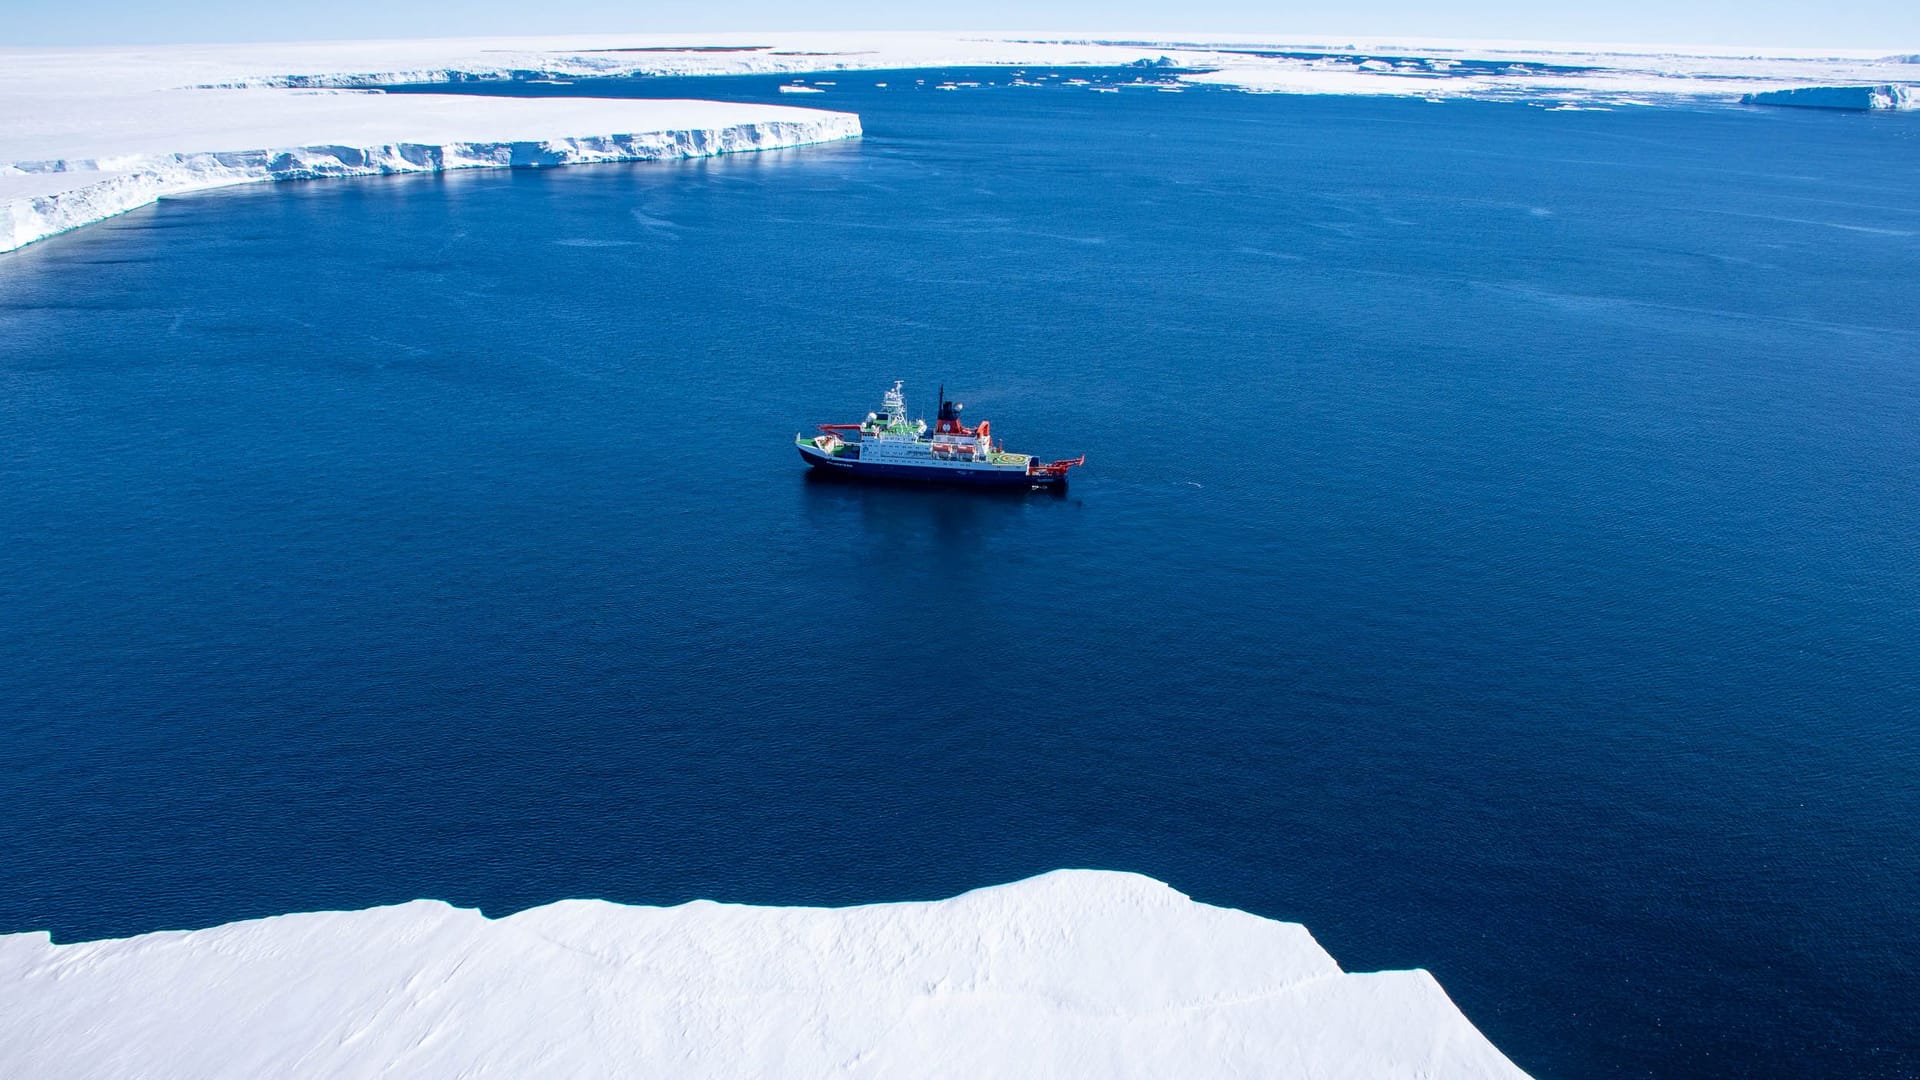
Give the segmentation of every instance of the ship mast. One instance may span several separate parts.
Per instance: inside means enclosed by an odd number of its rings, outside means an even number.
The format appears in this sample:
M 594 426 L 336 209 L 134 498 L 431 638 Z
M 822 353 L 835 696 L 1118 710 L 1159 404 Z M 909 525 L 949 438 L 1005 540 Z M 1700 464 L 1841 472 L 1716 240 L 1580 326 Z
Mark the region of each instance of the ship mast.
M 883 397 L 883 409 L 889 425 L 905 424 L 906 420 L 906 409 L 903 393 L 903 381 L 897 379 L 894 385 Z

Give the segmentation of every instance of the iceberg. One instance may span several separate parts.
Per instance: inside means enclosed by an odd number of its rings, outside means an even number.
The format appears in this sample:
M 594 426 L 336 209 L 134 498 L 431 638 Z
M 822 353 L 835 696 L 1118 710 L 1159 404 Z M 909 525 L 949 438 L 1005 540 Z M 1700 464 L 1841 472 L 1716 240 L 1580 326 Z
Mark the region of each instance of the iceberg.
M 54 945 L 44 933 L 0 935 L 0 1075 L 42 1078 L 331 1076 L 496 1077 L 613 1075 L 850 1076 L 1229 1076 L 1518 1078 L 1524 1075 L 1465 1018 L 1426 971 L 1345 974 L 1303 927 L 1197 903 L 1153 879 L 1116 872 L 1062 871 L 941 901 L 827 909 L 735 906 L 701 901 L 664 909 L 571 899 L 496 919 L 431 900 L 365 910 L 291 915 L 100 942 Z
M 1806 87 L 1750 93 L 1741 98 L 1742 103 L 1750 104 L 1849 110 L 1920 110 L 1920 87 L 1901 84 L 1881 84 L 1879 85 Z

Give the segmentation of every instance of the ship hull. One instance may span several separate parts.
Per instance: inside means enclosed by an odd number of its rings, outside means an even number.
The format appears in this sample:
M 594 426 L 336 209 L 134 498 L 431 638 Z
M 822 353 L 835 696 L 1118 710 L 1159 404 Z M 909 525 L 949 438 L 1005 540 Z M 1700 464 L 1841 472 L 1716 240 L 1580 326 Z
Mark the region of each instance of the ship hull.
M 1065 488 L 1065 475 L 1036 475 L 1008 469 L 903 465 L 839 458 L 801 444 L 797 449 L 801 456 L 817 473 L 849 480 L 941 486 L 1008 489 L 1029 488 Z

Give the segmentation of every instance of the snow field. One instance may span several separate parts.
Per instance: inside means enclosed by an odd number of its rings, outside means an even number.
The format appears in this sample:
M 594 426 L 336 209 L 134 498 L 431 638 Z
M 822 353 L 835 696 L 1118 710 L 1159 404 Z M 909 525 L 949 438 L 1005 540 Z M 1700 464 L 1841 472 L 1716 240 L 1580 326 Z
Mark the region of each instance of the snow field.
M 1345 975 L 1303 927 L 1196 903 L 1153 879 L 1115 872 L 1063 871 L 946 900 L 834 909 L 752 907 L 699 902 L 666 909 L 569 900 L 495 919 L 430 900 L 360 911 L 293 915 L 110 941 L 55 946 L 39 933 L 0 936 L 0 1075 L 44 1078 L 681 1075 L 776 1076 L 1077 1076 L 1522 1077 L 1422 971 Z

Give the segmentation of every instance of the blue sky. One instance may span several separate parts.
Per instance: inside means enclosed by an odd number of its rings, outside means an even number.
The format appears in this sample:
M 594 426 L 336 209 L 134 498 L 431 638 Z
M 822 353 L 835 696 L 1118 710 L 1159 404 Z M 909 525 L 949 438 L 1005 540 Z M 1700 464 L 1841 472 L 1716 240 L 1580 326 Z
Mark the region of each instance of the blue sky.
M 0 44 L 97 44 L 638 31 L 682 32 L 799 29 L 1130 29 L 1165 32 L 1203 30 L 1252 32 L 1306 38 L 1395 34 L 1432 37 L 1522 38 L 1573 41 L 1652 41 L 1676 43 L 1920 50 L 1920 4 L 1904 0 L 1825 4 L 1721 0 L 1598 0 L 1582 5 L 1546 0 L 1464 0 L 1451 4 L 1372 0 L 1355 3 L 1256 3 L 1237 0 L 1037 0 L 994 0 L 913 7 L 870 0 L 816 0 L 812 4 L 766 0 L 672 0 L 622 3 L 615 0 L 339 0 L 297 4 L 234 0 L 27 0 L 8 15 Z

